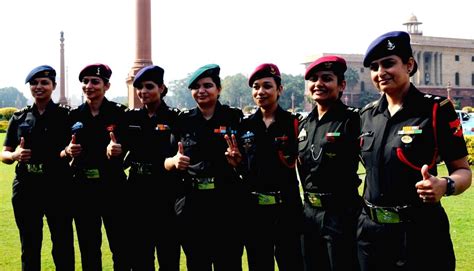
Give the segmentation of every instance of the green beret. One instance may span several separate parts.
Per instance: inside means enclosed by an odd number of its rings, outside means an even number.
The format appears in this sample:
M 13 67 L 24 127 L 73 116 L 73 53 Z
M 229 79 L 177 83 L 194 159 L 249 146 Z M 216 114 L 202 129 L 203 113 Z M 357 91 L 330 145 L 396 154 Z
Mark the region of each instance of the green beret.
M 191 86 L 197 82 L 195 81 L 197 81 L 202 78 L 207 77 L 219 76 L 220 68 L 217 64 L 208 64 L 199 68 L 193 73 L 189 79 L 188 84 L 188 88 L 191 89 Z

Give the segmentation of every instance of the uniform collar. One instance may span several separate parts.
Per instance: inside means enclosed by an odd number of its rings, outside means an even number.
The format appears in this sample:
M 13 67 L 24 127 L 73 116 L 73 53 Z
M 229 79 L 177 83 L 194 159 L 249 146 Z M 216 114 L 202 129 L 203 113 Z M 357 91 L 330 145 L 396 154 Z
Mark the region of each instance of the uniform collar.
M 406 96 L 404 97 L 403 102 L 402 110 L 406 110 L 412 108 L 416 108 L 416 107 L 419 103 L 419 99 L 423 97 L 423 94 L 411 83 L 410 82 L 410 86 Z M 386 94 L 383 94 L 379 100 L 377 107 L 376 105 L 376 110 L 374 110 L 374 115 L 376 114 L 385 112 L 387 110 L 388 104 L 386 97 Z

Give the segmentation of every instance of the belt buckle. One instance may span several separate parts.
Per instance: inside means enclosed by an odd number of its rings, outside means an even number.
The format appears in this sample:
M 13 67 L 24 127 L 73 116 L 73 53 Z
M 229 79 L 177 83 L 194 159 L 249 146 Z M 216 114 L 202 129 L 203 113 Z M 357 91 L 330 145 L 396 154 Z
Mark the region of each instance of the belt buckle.
M 390 224 L 400 223 L 401 221 L 399 213 L 395 211 L 390 210 L 386 208 L 376 208 L 375 211 L 376 216 L 379 223 Z
M 83 172 L 86 178 L 89 179 L 96 179 L 100 178 L 100 174 L 98 169 L 84 169 Z
M 28 164 L 30 163 L 26 164 L 27 170 L 29 173 L 38 174 L 42 174 L 44 173 L 43 164 Z
M 317 195 L 319 194 L 312 192 L 306 192 L 307 197 L 309 204 L 313 207 L 321 207 L 323 206 L 321 200 L 320 196 Z
M 262 193 L 257 193 L 258 204 L 261 205 L 273 205 L 277 204 L 277 200 L 275 195 L 270 195 Z
M 133 165 L 135 169 L 135 172 L 140 175 L 151 175 L 152 173 L 151 168 L 151 164 L 139 163 L 134 163 Z
M 195 178 L 197 185 L 197 189 L 200 190 L 210 190 L 215 189 L 214 177 L 207 177 L 205 178 Z

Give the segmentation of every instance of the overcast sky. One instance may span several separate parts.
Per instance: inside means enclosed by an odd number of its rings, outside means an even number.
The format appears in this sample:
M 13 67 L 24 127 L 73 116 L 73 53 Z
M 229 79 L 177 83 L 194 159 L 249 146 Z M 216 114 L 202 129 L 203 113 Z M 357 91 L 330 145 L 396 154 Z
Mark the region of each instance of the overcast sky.
M 422 24 L 420 28 L 426 36 L 474 39 L 473 3 L 467 0 L 432 1 L 412 0 L 373 1 L 365 0 L 243 0 L 236 1 L 221 0 L 151 0 L 152 16 L 152 61 L 165 69 L 165 82 L 183 78 L 204 64 L 213 63 L 220 64 L 222 77 L 239 73 L 247 75 L 259 64 L 269 62 L 277 64 L 283 73 L 304 74 L 304 68 L 301 64 L 308 56 L 320 53 L 364 53 L 369 43 L 378 36 L 391 30 L 407 30 L 403 24 L 413 13 Z M 0 12 L 0 88 L 12 86 L 24 92 L 29 99 L 28 87 L 23 81 L 32 68 L 45 64 L 53 66 L 59 74 L 60 62 L 60 31 L 65 32 L 66 88 L 69 94 L 80 96 L 80 84 L 77 77 L 81 69 L 88 64 L 101 62 L 109 65 L 113 71 L 108 97 L 126 96 L 125 80 L 135 58 L 135 0 L 20 0 L 8 1 L 1 1 Z

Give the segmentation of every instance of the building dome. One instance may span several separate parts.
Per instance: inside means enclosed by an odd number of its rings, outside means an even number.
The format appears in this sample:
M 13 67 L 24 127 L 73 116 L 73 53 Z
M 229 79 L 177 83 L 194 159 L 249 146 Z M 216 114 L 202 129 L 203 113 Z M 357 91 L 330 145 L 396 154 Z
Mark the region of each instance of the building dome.
M 417 17 L 413 14 L 411 14 L 407 21 L 402 25 L 417 25 L 422 24 L 420 21 L 419 23 Z

